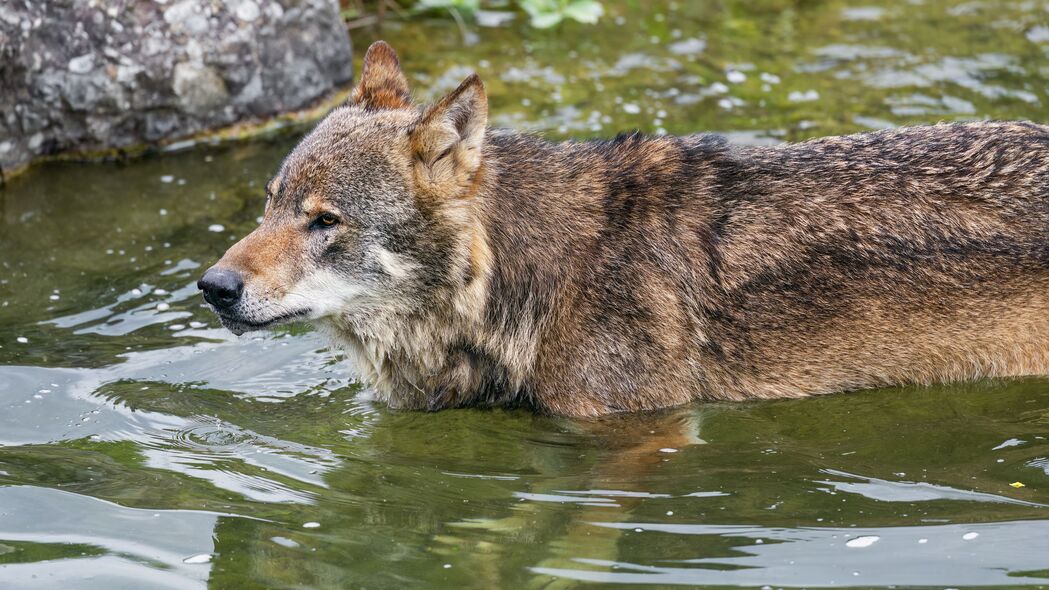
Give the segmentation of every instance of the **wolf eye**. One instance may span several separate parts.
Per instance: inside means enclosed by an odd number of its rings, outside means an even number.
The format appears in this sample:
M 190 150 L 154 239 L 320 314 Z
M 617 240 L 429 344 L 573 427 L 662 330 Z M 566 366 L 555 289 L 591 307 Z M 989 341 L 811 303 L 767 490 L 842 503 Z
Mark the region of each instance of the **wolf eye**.
M 334 226 L 338 222 L 338 218 L 333 214 L 329 212 L 326 212 L 319 215 L 314 221 L 312 225 L 315 227 L 329 227 Z

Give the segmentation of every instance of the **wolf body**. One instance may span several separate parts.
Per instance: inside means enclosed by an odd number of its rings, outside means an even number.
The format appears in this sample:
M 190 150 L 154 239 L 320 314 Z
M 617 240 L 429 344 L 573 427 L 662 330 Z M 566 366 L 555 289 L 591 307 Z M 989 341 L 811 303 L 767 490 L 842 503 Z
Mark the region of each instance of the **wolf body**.
M 526 406 L 554 414 L 586 416 L 669 407 L 692 401 L 798 397 L 899 384 L 1049 374 L 1049 128 L 1031 123 L 983 122 L 913 127 L 767 147 L 733 146 L 717 135 L 648 137 L 634 132 L 609 140 L 554 143 L 532 136 L 487 129 L 487 104 L 482 83 L 475 75 L 431 107 L 414 107 L 395 53 L 381 41 L 368 50 L 361 80 L 347 105 L 333 111 L 292 151 L 268 186 L 266 214 L 259 228 L 234 245 L 200 283 L 225 325 L 238 333 L 300 318 L 312 321 L 345 349 L 379 397 L 395 407 L 433 410 L 466 406 Z

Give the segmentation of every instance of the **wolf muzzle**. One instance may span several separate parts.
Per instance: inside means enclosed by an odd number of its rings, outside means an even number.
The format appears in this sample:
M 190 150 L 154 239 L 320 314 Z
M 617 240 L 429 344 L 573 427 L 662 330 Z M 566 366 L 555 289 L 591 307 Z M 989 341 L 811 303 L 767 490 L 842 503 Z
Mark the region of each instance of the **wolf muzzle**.
M 205 300 L 219 310 L 227 310 L 238 303 L 244 288 L 244 283 L 240 274 L 236 271 L 225 269 L 220 269 L 212 267 L 202 277 L 197 284 L 198 288 L 202 291 Z

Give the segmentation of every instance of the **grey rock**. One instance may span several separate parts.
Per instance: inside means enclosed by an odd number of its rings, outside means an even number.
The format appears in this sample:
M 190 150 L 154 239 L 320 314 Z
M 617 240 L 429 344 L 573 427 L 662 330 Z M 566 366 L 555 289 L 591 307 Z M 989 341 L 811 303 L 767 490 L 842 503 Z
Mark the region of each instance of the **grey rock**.
M 94 66 L 94 55 L 90 53 L 71 59 L 68 64 L 69 71 L 75 74 L 85 74 L 91 71 Z
M 247 22 L 254 22 L 259 17 L 260 13 L 258 5 L 251 0 L 243 0 L 238 3 L 234 11 L 237 17 L 241 20 Z
M 195 64 L 184 62 L 176 65 L 174 71 L 173 87 L 183 109 L 188 113 L 204 115 L 222 107 L 229 101 L 229 95 L 224 81 L 213 68 L 200 64 Z
M 146 2 L 135 0 L 0 0 L 0 172 L 17 168 L 40 156 L 93 151 L 173 141 L 207 130 L 305 108 L 350 82 L 352 71 L 350 42 L 335 0 L 173 0 Z

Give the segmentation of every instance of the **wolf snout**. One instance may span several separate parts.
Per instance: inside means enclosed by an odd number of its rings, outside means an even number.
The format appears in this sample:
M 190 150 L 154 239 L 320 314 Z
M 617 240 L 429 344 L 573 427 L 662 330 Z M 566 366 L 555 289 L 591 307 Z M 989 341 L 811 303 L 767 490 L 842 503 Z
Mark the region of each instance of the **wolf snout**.
M 216 308 L 221 310 L 230 308 L 238 302 L 241 296 L 244 286 L 243 280 L 240 274 L 233 270 L 213 268 L 206 271 L 197 284 L 198 288 L 203 292 L 204 299 Z

